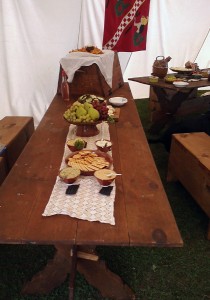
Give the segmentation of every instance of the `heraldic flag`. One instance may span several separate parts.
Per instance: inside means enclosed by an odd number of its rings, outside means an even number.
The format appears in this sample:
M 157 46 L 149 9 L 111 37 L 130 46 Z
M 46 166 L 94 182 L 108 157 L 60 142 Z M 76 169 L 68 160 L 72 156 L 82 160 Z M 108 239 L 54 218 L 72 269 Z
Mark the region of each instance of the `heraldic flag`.
M 104 27 L 103 45 L 103 49 L 108 49 L 120 52 L 131 52 L 145 50 L 146 48 L 146 42 L 148 22 L 150 0 L 106 0 Z

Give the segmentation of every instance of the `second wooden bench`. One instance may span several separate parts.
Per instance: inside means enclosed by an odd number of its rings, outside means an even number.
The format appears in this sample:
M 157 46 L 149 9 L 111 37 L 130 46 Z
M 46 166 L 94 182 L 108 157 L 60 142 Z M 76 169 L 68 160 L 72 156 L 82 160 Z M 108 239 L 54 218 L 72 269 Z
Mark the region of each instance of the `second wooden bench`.
M 1 184 L 12 167 L 25 146 L 34 131 L 34 123 L 32 117 L 12 116 L 7 116 L 0 120 L 0 150 L 1 148 L 0 155 L 0 184 Z
M 210 219 L 210 137 L 206 133 L 200 132 L 196 132 L 198 133 L 173 134 L 172 141 L 169 158 L 167 181 L 179 180 L 181 183 L 196 201 L 209 218 Z M 209 224 L 207 238 L 210 239 L 210 220 Z

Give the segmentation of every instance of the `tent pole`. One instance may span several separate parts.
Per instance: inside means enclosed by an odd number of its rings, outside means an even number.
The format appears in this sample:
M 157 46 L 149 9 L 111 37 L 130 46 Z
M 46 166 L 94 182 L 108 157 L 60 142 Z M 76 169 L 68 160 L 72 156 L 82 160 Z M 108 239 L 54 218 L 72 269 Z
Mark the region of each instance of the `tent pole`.
M 195 57 L 194 62 L 194 64 L 196 60 L 205 42 L 207 38 L 210 33 L 210 29 L 209 29 L 203 42 L 198 52 L 196 57 Z

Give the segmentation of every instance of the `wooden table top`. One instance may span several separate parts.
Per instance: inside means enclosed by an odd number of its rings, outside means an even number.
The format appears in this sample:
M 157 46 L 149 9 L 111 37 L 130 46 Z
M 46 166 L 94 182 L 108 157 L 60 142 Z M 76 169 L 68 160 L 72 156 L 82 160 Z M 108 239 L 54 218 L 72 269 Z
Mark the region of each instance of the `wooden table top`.
M 87 245 L 153 246 L 180 247 L 183 243 L 151 153 L 128 84 L 125 85 L 112 94 L 115 96 L 122 95 L 128 99 L 128 103 L 121 110 L 119 122 L 110 125 L 110 133 L 113 144 L 113 150 L 114 168 L 124 175 L 116 178 L 115 219 L 116 225 L 103 224 L 98 222 L 91 222 L 77 219 L 62 215 L 43 217 L 42 214 L 50 196 L 60 166 L 69 125 L 62 117 L 67 107 L 67 103 L 62 100 L 60 95 L 56 95 L 36 130 L 4 182 L 0 188 L 0 243 L 68 244 Z
M 128 78 L 128 80 L 133 81 L 144 84 L 149 85 L 153 87 L 157 87 L 166 89 L 175 90 L 173 91 L 180 90 L 185 90 L 204 87 L 210 86 L 210 82 L 207 80 L 191 81 L 187 87 L 183 88 L 178 88 L 173 85 L 173 84 L 164 82 L 164 79 L 159 79 L 157 83 L 152 83 L 149 81 L 149 77 L 151 76 L 147 76 L 143 77 L 140 77 Z

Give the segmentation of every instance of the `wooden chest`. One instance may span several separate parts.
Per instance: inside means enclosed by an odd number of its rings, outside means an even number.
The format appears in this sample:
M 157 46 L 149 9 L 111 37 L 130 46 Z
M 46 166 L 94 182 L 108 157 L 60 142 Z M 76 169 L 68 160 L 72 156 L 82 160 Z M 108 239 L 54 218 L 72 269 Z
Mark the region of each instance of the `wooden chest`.
M 118 55 L 119 54 L 115 53 L 114 58 L 113 67 L 112 88 L 108 85 L 103 76 L 97 64 L 93 64 L 89 66 L 83 66 L 77 71 L 75 73 L 73 80 L 69 85 L 70 90 L 70 94 L 72 98 L 76 98 L 84 94 L 94 94 L 98 96 L 106 97 L 110 95 L 124 84 L 123 77 L 119 61 Z M 60 94 L 61 76 L 61 70 L 60 70 L 58 86 L 58 94 Z
M 210 138 L 207 134 L 202 132 L 196 133 L 174 134 L 172 140 L 169 158 L 168 171 L 167 177 L 168 181 L 179 180 L 186 189 L 192 196 L 207 215 L 210 219 Z M 210 228 L 209 226 L 208 237 L 210 240 Z
M 4 157 L 6 162 L 7 170 L 9 171 L 12 167 L 18 157 L 28 141 L 34 131 L 34 125 L 33 118 L 31 117 L 7 116 L 0 120 L 0 144 L 5 146 L 6 148 L 0 156 Z

